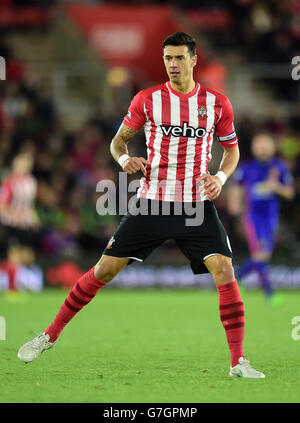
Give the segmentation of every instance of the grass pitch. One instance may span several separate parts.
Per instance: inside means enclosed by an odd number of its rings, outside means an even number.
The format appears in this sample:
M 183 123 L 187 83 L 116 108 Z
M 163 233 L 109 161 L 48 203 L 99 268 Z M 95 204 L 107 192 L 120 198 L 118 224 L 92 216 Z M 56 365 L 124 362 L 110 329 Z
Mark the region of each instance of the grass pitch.
M 300 369 L 299 364 L 300 342 L 292 339 L 292 318 L 300 314 L 300 291 L 285 292 L 286 303 L 278 308 L 268 308 L 260 291 L 246 291 L 242 296 L 245 304 L 246 318 L 246 335 L 244 346 L 246 356 L 254 367 L 266 373 L 266 379 L 254 380 L 229 378 L 229 354 L 224 331 L 219 318 L 217 292 L 200 290 L 118 290 L 108 287 L 101 290 L 93 301 L 79 313 L 65 329 L 56 346 L 33 363 L 25 364 L 17 358 L 18 348 L 41 331 L 52 321 L 67 294 L 60 290 L 45 290 L 42 294 L 29 295 L 16 301 L 0 296 L 0 315 L 6 319 L 6 341 L 0 341 L 0 403 L 27 402 L 31 403 L 88 402 L 108 403 L 115 402 L 197 402 L 300 402 Z

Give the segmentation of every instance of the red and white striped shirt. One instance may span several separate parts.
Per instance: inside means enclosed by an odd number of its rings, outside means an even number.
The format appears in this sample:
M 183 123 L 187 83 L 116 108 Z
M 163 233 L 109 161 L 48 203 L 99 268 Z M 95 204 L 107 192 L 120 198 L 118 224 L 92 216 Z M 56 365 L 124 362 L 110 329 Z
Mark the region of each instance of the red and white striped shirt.
M 179 93 L 172 88 L 169 82 L 157 86 L 140 91 L 133 99 L 123 123 L 133 129 L 138 131 L 143 125 L 146 139 L 148 159 L 152 166 L 147 165 L 145 176 L 141 178 L 137 196 L 143 198 L 167 201 L 201 201 L 207 198 L 196 195 L 197 186 L 195 181 L 202 175 L 208 173 L 208 163 L 211 159 L 211 150 L 215 131 L 221 145 L 225 147 L 232 147 L 238 144 L 233 122 L 233 112 L 231 104 L 227 97 L 197 83 L 193 91 L 187 94 Z
M 28 229 L 33 227 L 35 223 L 34 214 L 33 210 L 37 192 L 37 184 L 36 180 L 32 175 L 20 176 L 11 174 L 6 180 L 4 180 L 0 188 L 0 223 L 6 226 L 22 229 Z

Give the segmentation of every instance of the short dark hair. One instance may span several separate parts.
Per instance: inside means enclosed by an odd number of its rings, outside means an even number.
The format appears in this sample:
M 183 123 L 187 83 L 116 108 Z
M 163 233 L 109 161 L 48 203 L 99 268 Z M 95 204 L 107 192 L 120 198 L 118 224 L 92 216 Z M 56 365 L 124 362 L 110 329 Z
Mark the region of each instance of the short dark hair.
M 187 34 L 183 32 L 177 32 L 170 35 L 164 40 L 162 45 L 163 49 L 168 45 L 177 46 L 186 45 L 190 54 L 190 56 L 195 56 L 196 52 L 196 42 L 194 38 Z

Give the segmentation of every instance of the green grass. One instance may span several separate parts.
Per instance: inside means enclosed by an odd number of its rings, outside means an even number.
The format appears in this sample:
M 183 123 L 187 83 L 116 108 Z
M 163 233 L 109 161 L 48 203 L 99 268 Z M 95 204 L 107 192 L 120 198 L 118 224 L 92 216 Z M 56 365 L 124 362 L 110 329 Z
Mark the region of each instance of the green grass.
M 7 341 L 0 341 L 0 402 L 96 402 L 100 403 L 123 402 L 300 402 L 300 370 L 299 363 L 300 341 L 294 341 L 291 336 L 293 316 L 300 315 L 300 291 L 286 292 L 286 303 L 275 309 L 267 306 L 261 292 L 246 291 L 243 295 L 246 312 L 246 335 L 244 346 L 246 356 L 257 369 L 265 372 L 266 380 L 233 379 L 229 377 L 229 354 L 224 331 L 219 319 L 217 291 L 191 290 L 119 290 L 104 288 L 86 308 L 81 311 L 65 329 L 56 346 L 42 355 L 37 361 L 26 365 L 17 358 L 17 350 L 25 342 L 31 339 L 52 321 L 67 294 L 61 290 L 46 290 L 40 294 L 27 296 L 23 302 L 11 302 L 0 295 L 0 315 L 5 317 L 7 326 Z

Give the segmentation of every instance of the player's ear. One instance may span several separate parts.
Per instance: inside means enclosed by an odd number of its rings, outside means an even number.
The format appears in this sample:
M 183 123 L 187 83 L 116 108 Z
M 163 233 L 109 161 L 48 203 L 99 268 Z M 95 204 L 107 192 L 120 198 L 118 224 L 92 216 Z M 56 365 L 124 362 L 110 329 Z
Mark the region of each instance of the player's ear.
M 197 55 L 195 54 L 192 58 L 192 66 L 195 67 L 197 63 Z

